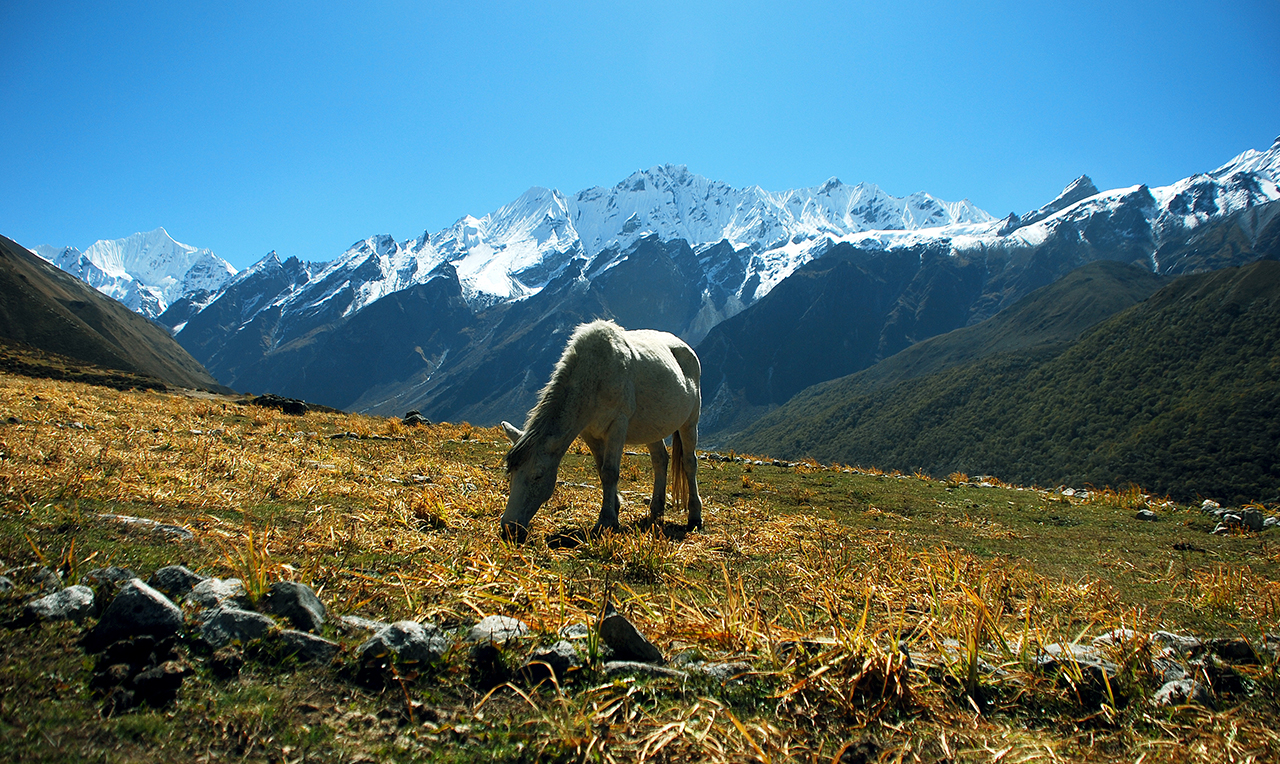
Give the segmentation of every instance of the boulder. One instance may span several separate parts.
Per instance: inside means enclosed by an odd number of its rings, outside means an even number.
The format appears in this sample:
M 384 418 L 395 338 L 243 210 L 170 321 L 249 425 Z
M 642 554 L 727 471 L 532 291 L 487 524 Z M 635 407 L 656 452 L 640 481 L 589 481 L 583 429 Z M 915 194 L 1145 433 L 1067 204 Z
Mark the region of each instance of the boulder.
M 394 660 L 399 663 L 425 666 L 439 661 L 446 653 L 450 645 L 447 636 L 435 626 L 406 620 L 396 622 L 383 629 L 357 648 L 357 654 L 362 665 L 366 666 L 386 660 Z
M 23 614 L 26 619 L 46 621 L 67 620 L 78 622 L 93 614 L 95 609 L 95 599 L 93 590 L 84 585 L 74 585 L 32 601 L 26 604 Z
M 1157 514 L 1147 509 L 1141 509 L 1136 514 L 1136 519 L 1141 521 L 1154 522 L 1160 520 Z
M 1213 707 L 1212 695 L 1206 686 L 1188 677 L 1169 681 L 1160 687 L 1152 698 L 1152 703 L 1156 708 L 1193 704 L 1209 708 Z
M 272 584 L 262 603 L 262 610 L 286 618 L 297 630 L 319 633 L 325 621 L 326 609 L 322 602 L 318 599 L 311 588 L 302 583 L 281 581 Z
M 605 617 L 601 622 L 599 632 L 601 639 L 612 651 L 615 659 L 622 662 L 633 661 L 660 665 L 664 660 L 661 651 L 646 638 L 621 614 L 615 612 Z
M 583 662 L 577 650 L 570 641 L 561 640 L 548 647 L 539 648 L 532 653 L 521 669 L 521 675 L 528 684 L 535 685 L 554 676 L 557 682 L 563 683 L 572 677 L 573 673 L 581 670 Z
M 432 424 L 430 420 L 421 415 L 419 411 L 415 410 L 411 410 L 405 414 L 402 420 L 402 424 L 406 426 L 428 426 Z
M 123 585 L 101 615 L 97 625 L 87 637 L 88 645 L 92 650 L 122 639 L 138 636 L 165 638 L 177 633 L 183 627 L 183 618 L 181 610 L 165 596 L 140 580 L 132 578 Z
M 472 643 L 479 643 L 486 642 L 500 645 L 528 634 L 531 628 L 524 622 L 515 618 L 499 615 L 491 615 L 484 618 L 470 629 L 466 637 L 466 641 Z
M 127 581 L 138 578 L 131 569 L 115 566 L 92 569 L 82 577 L 82 582 L 100 593 L 106 594 L 115 592 Z
M 201 635 L 205 642 L 213 648 L 218 649 L 234 641 L 245 643 L 255 639 L 261 639 L 276 627 L 275 622 L 266 615 L 229 606 L 224 605 L 210 611 L 206 611 L 204 623 L 201 629 Z
M 336 623 L 339 629 L 348 634 L 355 634 L 363 632 L 372 633 L 377 633 L 388 627 L 388 623 L 352 615 L 341 615 L 336 618 Z
M 194 586 L 208 578 L 198 574 L 181 565 L 169 565 L 155 571 L 148 581 L 149 585 L 176 601 L 181 599 L 191 592 Z
M 604 673 L 607 677 L 632 676 L 638 676 L 654 678 L 665 678 L 687 680 L 690 674 L 682 671 L 661 666 L 646 662 L 616 660 L 607 662 L 602 666 Z
M 314 634 L 303 631 L 293 630 L 284 630 L 279 635 L 279 640 L 284 654 L 296 656 L 301 662 L 330 663 L 338 653 L 340 648 L 339 644 Z
M 185 597 L 186 603 L 200 609 L 212 609 L 223 605 L 241 608 L 246 607 L 250 604 L 247 592 L 241 580 L 237 578 L 224 579 L 214 578 L 207 578 L 196 584 Z

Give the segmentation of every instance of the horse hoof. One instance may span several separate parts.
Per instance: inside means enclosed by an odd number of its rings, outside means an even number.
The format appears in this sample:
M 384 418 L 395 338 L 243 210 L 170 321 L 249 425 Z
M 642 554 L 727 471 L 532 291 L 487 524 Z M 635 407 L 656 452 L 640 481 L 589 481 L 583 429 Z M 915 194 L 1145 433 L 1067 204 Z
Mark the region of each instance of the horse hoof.
M 504 523 L 502 526 L 502 536 L 504 540 L 517 545 L 522 545 L 527 538 L 528 532 L 526 527 L 517 523 Z

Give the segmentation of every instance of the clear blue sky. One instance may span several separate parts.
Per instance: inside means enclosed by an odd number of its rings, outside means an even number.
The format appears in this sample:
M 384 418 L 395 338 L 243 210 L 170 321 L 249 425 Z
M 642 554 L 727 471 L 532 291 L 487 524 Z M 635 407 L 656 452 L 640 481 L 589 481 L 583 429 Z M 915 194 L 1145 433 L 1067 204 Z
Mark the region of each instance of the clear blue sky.
M 739 187 L 757 184 L 769 191 L 816 185 L 833 175 L 848 183 L 871 182 L 898 196 L 922 190 L 947 200 L 969 199 L 996 216 L 1039 207 L 1082 172 L 1104 188 L 1144 183 L 1158 185 L 1216 167 L 1247 148 L 1265 149 L 1280 132 L 1280 4 L 1274 0 L 1227 2 L 814 2 L 356 3 L 35 2 L 0 1 L 0 233 L 23 243 L 79 246 L 164 225 L 178 241 L 210 248 L 242 268 L 271 250 L 312 260 L 330 260 L 356 240 L 381 232 L 404 238 L 445 227 L 464 214 L 484 215 L 536 184 L 570 193 L 595 185 L 611 186 L 636 169 L 670 162 Z

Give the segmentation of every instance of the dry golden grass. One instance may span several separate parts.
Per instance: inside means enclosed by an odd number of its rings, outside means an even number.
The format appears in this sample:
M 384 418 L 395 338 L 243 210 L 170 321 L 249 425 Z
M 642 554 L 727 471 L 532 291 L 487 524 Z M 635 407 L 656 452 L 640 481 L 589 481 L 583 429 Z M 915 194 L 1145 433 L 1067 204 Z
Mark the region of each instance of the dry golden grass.
M 1068 678 L 1033 671 L 1029 663 L 1043 645 L 1096 635 L 1116 627 L 1179 629 L 1168 612 L 1194 612 L 1259 633 L 1275 626 L 1280 606 L 1273 554 L 1248 565 L 1168 563 L 1159 601 L 1137 601 L 1108 575 L 1127 575 L 1122 558 L 1103 556 L 1096 574 L 1057 577 L 1013 554 L 978 555 L 912 528 L 1003 544 L 1035 544 L 1035 533 L 985 504 L 946 504 L 970 479 L 957 473 L 945 481 L 805 462 L 786 469 L 708 463 L 702 474 L 706 532 L 675 536 L 630 532 L 559 546 L 556 533 L 591 527 L 600 495 L 589 455 L 579 443 L 565 460 L 557 493 L 538 515 L 531 543 L 518 549 L 500 541 L 497 521 L 506 499 L 502 432 L 463 424 L 408 429 L 395 420 L 336 414 L 293 416 L 210 397 L 113 390 L 0 375 L 0 418 L 19 420 L 0 426 L 0 516 L 12 533 L 0 551 L 5 566 L 41 559 L 75 573 L 112 562 L 143 572 L 178 560 L 209 574 L 241 577 L 255 594 L 282 577 L 310 583 L 333 612 L 464 625 L 492 612 L 520 617 L 546 640 L 567 623 L 593 623 L 608 597 L 669 655 L 690 649 L 712 660 L 747 660 L 753 672 L 738 684 L 612 681 L 548 692 L 506 687 L 488 696 L 471 691 L 456 670 L 403 691 L 428 692 L 435 681 L 470 715 L 471 741 L 424 728 L 387 755 L 412 758 L 445 741 L 485 745 L 494 759 L 601 761 L 830 761 L 846 742 L 874 735 L 882 761 L 1265 761 L 1280 756 L 1273 665 L 1259 667 L 1254 694 L 1218 709 L 1153 710 L 1145 702 L 1153 684 L 1148 646 L 1118 658 L 1134 682 L 1100 696 Z M 139 515 L 192 530 L 193 543 L 137 541 L 100 514 Z M 627 457 L 621 485 L 630 522 L 640 519 L 649 487 L 648 457 Z M 992 481 L 1011 510 L 1091 507 Z M 1092 492 L 1089 500 L 1100 513 L 1167 506 L 1137 492 Z M 448 745 L 432 754 L 448 761 Z

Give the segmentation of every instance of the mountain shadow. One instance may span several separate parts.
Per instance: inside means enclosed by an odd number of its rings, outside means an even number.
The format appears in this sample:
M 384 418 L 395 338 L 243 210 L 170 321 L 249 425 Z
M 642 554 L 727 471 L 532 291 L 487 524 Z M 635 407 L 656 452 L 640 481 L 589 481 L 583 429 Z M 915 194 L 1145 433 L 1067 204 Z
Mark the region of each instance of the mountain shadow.
M 892 384 L 891 376 L 857 375 L 810 389 L 762 419 L 732 442 L 740 450 L 789 458 L 809 456 L 822 460 L 944 475 L 954 472 L 994 475 L 1021 484 L 1120 486 L 1131 484 L 1187 502 L 1203 495 L 1234 502 L 1280 500 L 1280 262 L 1267 261 L 1177 278 L 1145 300 L 1106 319 L 1063 348 L 1052 343 L 999 353 Z
M 42 259 L 11 240 L 0 235 L 0 338 L 95 366 L 150 377 L 169 386 L 229 392 L 160 326 Z

